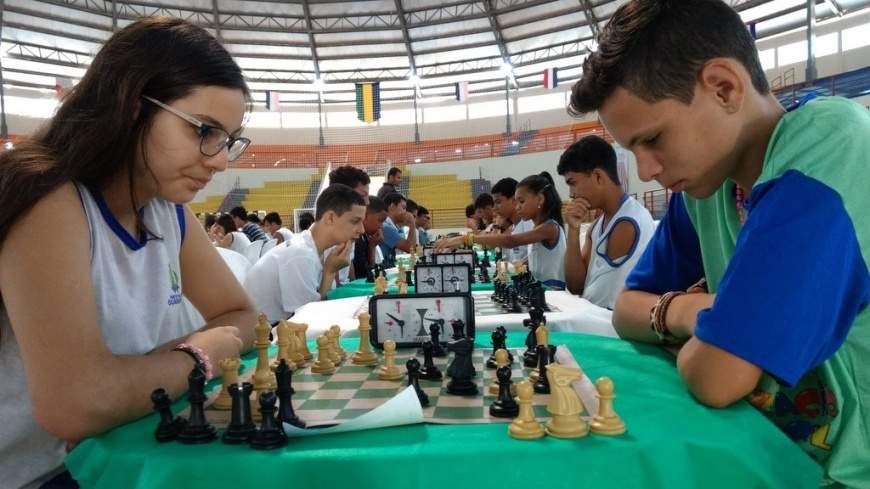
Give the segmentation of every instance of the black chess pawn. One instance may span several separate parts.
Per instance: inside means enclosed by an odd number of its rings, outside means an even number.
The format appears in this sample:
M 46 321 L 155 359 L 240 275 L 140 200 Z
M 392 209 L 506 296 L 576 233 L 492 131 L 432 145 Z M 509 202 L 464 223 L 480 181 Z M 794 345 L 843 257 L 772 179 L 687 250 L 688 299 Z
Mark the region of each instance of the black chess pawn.
M 421 367 L 419 378 L 427 380 L 441 380 L 443 376 L 441 372 L 434 363 L 433 355 L 434 347 L 433 342 L 427 341 L 422 344 L 422 348 L 424 356 L 424 363 L 422 369 Z
M 287 437 L 281 426 L 275 418 L 276 403 L 278 399 L 274 391 L 265 391 L 260 394 L 259 399 L 261 418 L 261 423 L 259 428 L 250 436 L 249 443 L 252 448 L 260 450 L 267 450 L 284 447 L 287 442 Z
M 408 379 L 408 385 L 413 387 L 421 406 L 426 407 L 429 405 L 429 397 L 422 389 L 419 384 L 420 368 L 420 362 L 415 358 L 411 358 L 406 363 L 406 367 Z
M 451 379 L 447 386 L 447 390 L 449 394 L 460 395 L 476 395 L 478 392 L 477 386 L 473 379 L 475 375 L 475 371 L 472 360 L 473 345 L 473 341 L 466 338 L 462 338 L 448 344 L 448 349 L 454 353 L 454 357 L 453 361 L 448 369 L 448 374 L 451 375 Z
M 415 284 L 413 278 L 414 278 L 412 270 L 406 270 L 405 273 L 405 277 L 406 285 L 409 286 L 414 286 Z
M 366 271 L 365 283 L 374 283 L 375 279 L 374 268 L 369 268 Z
M 155 437 L 158 442 L 167 442 L 175 439 L 183 428 L 186 422 L 182 417 L 174 417 L 171 408 L 171 400 L 166 392 L 163 388 L 158 388 L 153 391 L 151 395 L 151 399 L 154 409 L 160 416 L 160 421 L 155 432 Z
M 495 329 L 491 334 L 492 348 L 492 352 L 486 362 L 485 366 L 489 369 L 493 369 L 497 368 L 497 362 L 496 364 L 495 354 L 498 349 L 502 348 L 502 344 L 504 340 L 504 333 L 498 329 Z
M 488 269 L 488 265 L 486 265 L 481 267 L 480 280 L 481 283 L 491 283 L 492 281 L 490 277 Z
M 186 424 L 177 437 L 178 441 L 185 444 L 199 444 L 208 443 L 216 439 L 217 437 L 215 428 L 207 421 L 204 410 L 204 404 L 207 399 L 204 390 L 206 380 L 205 373 L 198 364 L 191 372 L 188 377 L 189 391 L 187 398 L 190 405 L 190 414 Z
M 533 388 L 536 393 L 545 394 L 550 394 L 550 385 L 546 373 L 546 368 L 550 360 L 550 349 L 548 345 L 538 345 L 536 349 L 537 350 L 538 364 L 538 370 L 539 374 L 538 379 L 534 384 Z
M 292 386 L 292 371 L 288 366 L 285 360 L 281 359 L 279 364 L 275 371 L 276 380 L 277 386 L 276 393 L 279 400 L 279 405 L 277 419 L 279 423 L 286 423 L 304 429 L 307 424 L 297 416 L 294 410 L 292 402 L 292 396 L 295 392 Z
M 522 313 L 522 308 L 519 302 L 519 292 L 515 289 L 511 291 L 510 304 L 510 313 Z
M 484 248 L 483 253 L 482 265 L 486 268 L 490 267 L 491 265 L 489 258 L 489 250 L 486 248 Z
M 507 348 L 506 344 L 507 334 L 507 329 L 503 326 L 499 326 L 495 329 L 503 334 L 500 337 L 500 344 L 498 348 L 507 350 L 508 356 L 509 364 L 513 364 L 514 360 L 513 354 L 512 354 L 511 350 Z
M 236 444 L 247 443 L 251 434 L 255 431 L 255 426 L 252 420 L 250 397 L 253 390 L 253 384 L 246 382 L 240 385 L 235 383 L 228 386 L 228 392 L 232 399 L 231 421 L 225 430 L 222 437 L 223 442 L 229 444 Z
M 525 367 L 532 368 L 538 366 L 537 343 L 536 330 L 540 323 L 533 320 L 523 320 L 524 326 L 528 327 L 530 330 L 526 337 L 525 344 L 527 348 L 523 355 L 523 363 Z
M 432 350 L 432 357 L 443 357 L 447 356 L 447 352 L 443 348 L 440 341 L 441 326 L 438 322 L 431 324 L 429 328 L 431 341 L 433 349 Z
M 461 320 L 454 320 L 450 322 L 453 329 L 453 333 L 452 340 L 458 340 L 464 338 L 465 328 L 465 323 Z
M 506 365 L 497 369 L 496 374 L 499 384 L 499 389 L 498 398 L 490 406 L 490 415 L 495 417 L 506 418 L 511 418 L 516 417 L 519 413 L 519 406 L 510 393 L 511 383 L 511 367 Z

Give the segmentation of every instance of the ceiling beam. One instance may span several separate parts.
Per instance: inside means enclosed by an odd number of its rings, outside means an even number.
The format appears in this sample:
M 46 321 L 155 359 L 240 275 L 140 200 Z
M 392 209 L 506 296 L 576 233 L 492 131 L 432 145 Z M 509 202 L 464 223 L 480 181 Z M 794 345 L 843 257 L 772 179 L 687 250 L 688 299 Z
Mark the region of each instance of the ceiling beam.
M 498 22 L 497 15 L 491 5 L 491 0 L 483 0 L 483 4 L 487 15 L 488 20 L 492 29 L 495 40 L 500 52 L 503 63 L 510 65 L 509 54 L 507 50 L 502 32 Z
M 582 7 L 588 24 L 593 34 L 594 39 L 597 40 L 599 36 L 600 31 L 600 27 L 595 15 L 593 7 L 590 5 L 589 0 L 578 0 Z
M 394 0 L 397 12 L 399 16 L 402 30 L 402 33 L 407 52 L 411 75 L 417 76 L 415 57 L 408 31 L 404 8 L 403 9 L 402 0 Z
M 319 60 L 316 43 L 313 31 L 309 4 L 307 0 L 302 0 L 303 8 L 311 52 L 311 58 L 314 70 L 315 80 L 321 80 Z

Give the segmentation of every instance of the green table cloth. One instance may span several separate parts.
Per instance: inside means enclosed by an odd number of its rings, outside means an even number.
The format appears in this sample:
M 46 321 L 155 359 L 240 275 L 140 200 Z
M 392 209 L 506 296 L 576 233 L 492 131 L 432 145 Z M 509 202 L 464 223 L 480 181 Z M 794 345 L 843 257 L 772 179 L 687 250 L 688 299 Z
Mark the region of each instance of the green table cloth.
M 551 343 L 567 345 L 592 381 L 605 374 L 614 380 L 616 391 L 615 409 L 627 424 L 628 432 L 620 437 L 589 436 L 572 440 L 549 438 L 532 441 L 518 441 L 507 436 L 507 424 L 453 425 L 417 425 L 290 440 L 286 448 L 264 452 L 215 442 L 207 445 L 158 444 L 152 435 L 159 418 L 153 414 L 82 443 L 65 460 L 70 471 L 83 488 L 142 488 L 177 487 L 210 489 L 228 487 L 369 488 L 400 487 L 404 488 L 487 487 L 514 485 L 554 488 L 767 488 L 818 488 L 822 469 L 748 403 L 743 402 L 726 409 L 709 409 L 692 399 L 675 370 L 673 358 L 656 347 L 616 339 L 571 333 L 551 333 Z M 521 347 L 524 334 L 509 334 L 510 347 Z M 350 339 L 342 341 L 344 348 L 355 350 L 358 341 Z M 249 353 L 244 362 L 253 369 L 254 356 Z M 173 407 L 176 411 L 184 405 L 182 400 Z

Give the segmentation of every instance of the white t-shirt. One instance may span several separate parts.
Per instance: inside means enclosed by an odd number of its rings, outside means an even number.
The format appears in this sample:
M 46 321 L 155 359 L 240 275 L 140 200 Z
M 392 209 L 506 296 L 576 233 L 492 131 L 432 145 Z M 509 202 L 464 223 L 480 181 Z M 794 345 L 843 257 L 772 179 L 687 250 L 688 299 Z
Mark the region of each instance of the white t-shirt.
M 514 248 L 508 249 L 506 255 L 509 256 L 509 261 L 512 262 L 518 260 L 526 261 L 527 259 L 530 245 L 522 245 Z M 511 234 L 514 235 L 530 231 L 535 228 L 532 220 L 521 220 L 513 226 Z
M 612 309 L 619 293 L 624 287 L 626 278 L 642 254 L 655 231 L 655 224 L 648 210 L 635 199 L 624 194 L 620 207 L 605 228 L 602 227 L 603 216 L 599 217 L 589 229 L 592 248 L 582 297 L 597 305 Z M 625 256 L 612 260 L 607 255 L 608 240 L 615 225 L 624 221 L 634 224 L 636 235 L 635 242 Z
M 99 194 L 76 185 L 89 227 L 91 244 L 90 277 L 95 298 L 98 325 L 107 348 L 115 355 L 142 355 L 162 344 L 192 332 L 196 327 L 183 320 L 180 257 L 185 225 L 183 207 L 156 198 L 145 205 L 142 212 L 142 221 L 159 239 L 142 240 L 132 236 L 118 223 Z M 34 419 L 32 401 L 28 391 L 18 345 L 4 307 L 0 312 L 0 404 L 0 487 L 36 487 L 63 468 L 62 463 L 66 453 L 65 442 L 46 432 Z M 67 375 L 63 371 L 54 375 Z
M 288 318 L 300 307 L 307 303 L 321 300 L 319 291 L 323 270 L 323 256 L 319 256 L 309 229 L 301 233 L 294 234 L 290 241 L 278 245 L 261 258 L 249 271 L 245 280 L 244 287 L 259 311 L 266 314 L 270 322 Z
M 285 227 L 280 227 L 276 232 L 276 233 L 281 235 L 283 239 L 282 242 L 289 242 L 292 237 L 294 233 L 292 231 Z M 278 237 L 276 236 L 272 235 L 274 236 L 272 237 Z
M 566 241 L 564 230 L 554 219 L 547 222 L 556 226 L 558 230 L 558 240 L 554 245 L 548 246 L 541 242 L 537 242 L 529 245 L 528 262 L 530 271 L 535 279 L 540 281 L 553 288 L 564 289 L 565 285 L 564 260 L 566 248 Z
M 252 244 L 250 240 L 245 233 L 239 231 L 231 232 L 232 238 L 232 242 L 228 248 L 239 253 L 245 256 L 247 248 Z

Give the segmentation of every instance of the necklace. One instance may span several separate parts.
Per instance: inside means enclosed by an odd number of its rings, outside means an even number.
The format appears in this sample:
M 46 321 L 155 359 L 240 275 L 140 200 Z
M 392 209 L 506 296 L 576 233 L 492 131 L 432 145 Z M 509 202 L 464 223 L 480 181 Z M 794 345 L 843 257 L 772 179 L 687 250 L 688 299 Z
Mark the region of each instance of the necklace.
M 747 216 L 746 206 L 748 205 L 749 201 L 745 194 L 744 190 L 739 185 L 735 184 L 735 197 L 737 213 L 740 221 L 741 226 L 745 223 Z

